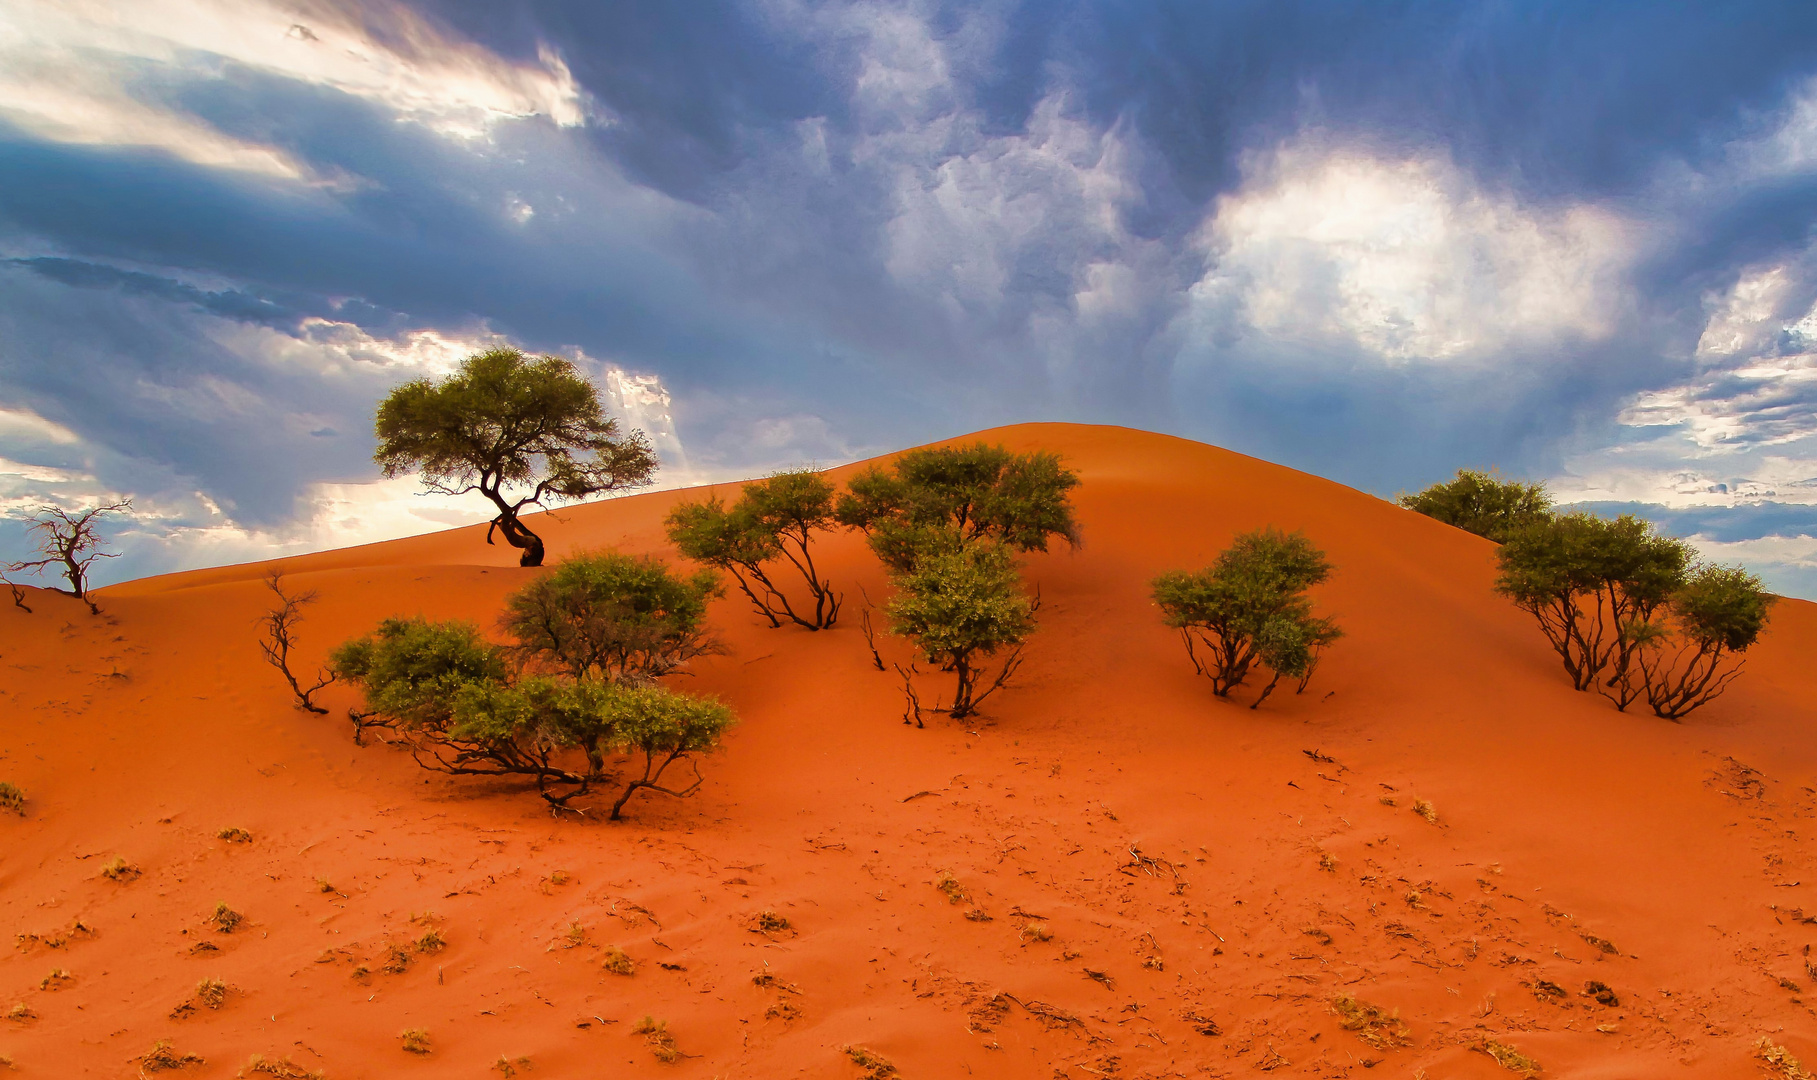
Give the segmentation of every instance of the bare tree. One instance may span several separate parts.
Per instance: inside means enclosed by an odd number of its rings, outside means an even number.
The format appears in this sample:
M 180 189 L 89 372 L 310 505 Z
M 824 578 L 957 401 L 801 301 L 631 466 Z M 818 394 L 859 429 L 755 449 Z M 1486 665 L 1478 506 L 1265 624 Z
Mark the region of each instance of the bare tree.
M 264 577 L 264 583 L 279 602 L 258 619 L 264 633 L 258 644 L 267 662 L 280 671 L 291 689 L 300 708 L 316 714 L 326 714 L 329 710 L 314 703 L 311 696 L 337 681 L 336 673 L 326 669 L 318 669 L 317 679 L 313 685 L 304 687 L 289 666 L 290 653 L 296 646 L 297 628 L 303 620 L 302 610 L 317 599 L 316 591 L 289 593 L 284 589 L 282 571 L 275 567 Z
M 99 519 L 108 514 L 125 512 L 131 509 L 131 500 L 101 505 L 73 514 L 57 506 L 42 506 L 33 515 L 28 531 L 33 535 L 41 558 L 10 563 L 0 572 L 41 574 L 46 569 L 56 568 L 70 585 L 64 591 L 87 604 L 92 612 L 98 614 L 98 607 L 88 595 L 88 573 L 97 559 L 117 557 L 118 553 L 101 550 L 106 543 L 99 534 Z M 14 587 L 14 603 L 24 608 L 22 593 Z

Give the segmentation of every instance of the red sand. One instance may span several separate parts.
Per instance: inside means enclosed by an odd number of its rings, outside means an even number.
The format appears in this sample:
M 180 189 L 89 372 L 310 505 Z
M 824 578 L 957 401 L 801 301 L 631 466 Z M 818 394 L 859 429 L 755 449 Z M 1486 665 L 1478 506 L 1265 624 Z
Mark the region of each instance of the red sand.
M 856 536 L 824 542 L 848 614 L 829 634 L 763 628 L 735 592 L 712 612 L 732 647 L 686 684 L 728 698 L 743 718 L 693 800 L 639 799 L 623 824 L 554 819 L 521 787 L 427 774 L 394 748 L 352 745 L 345 687 L 329 691 L 330 717 L 299 713 L 254 647 L 263 565 L 196 571 L 104 589 L 100 619 L 65 597 L 33 592 L 34 614 L 0 606 L 0 775 L 29 791 L 29 817 L 0 816 L 0 923 L 24 939 L 0 961 L 0 1014 L 22 1002 L 37 1018 L 0 1021 L 0 1048 L 22 1076 L 133 1076 L 156 1039 L 208 1060 L 183 1075 L 230 1077 L 256 1052 L 343 1077 L 484 1077 L 502 1055 L 533 1076 L 857 1077 L 844 1046 L 868 1046 L 911 1078 L 1249 1075 L 1492 1077 L 1509 1075 L 1471 1045 L 1493 1037 L 1538 1060 L 1549 1077 L 1748 1076 L 1760 1034 L 1817 1059 L 1805 951 L 1817 938 L 1817 872 L 1805 833 L 1817 808 L 1816 606 L 1786 601 L 1731 694 L 1679 726 L 1575 693 L 1527 617 L 1491 594 L 1491 545 L 1342 486 L 1201 444 L 1121 429 L 1029 424 L 983 434 L 1013 447 L 1058 450 L 1080 471 L 1085 548 L 1029 560 L 1046 602 L 1027 666 L 980 723 L 904 726 L 899 685 L 872 668 L 858 625 L 860 586 L 881 600 L 883 575 Z M 1145 582 L 1161 568 L 1202 565 L 1237 532 L 1268 524 L 1307 531 L 1339 567 L 1318 600 L 1347 630 L 1306 694 L 1278 693 L 1259 711 L 1214 699 L 1148 601 Z M 293 583 L 322 593 L 302 630 L 309 660 L 392 613 L 492 620 L 503 596 L 530 576 L 470 528 L 282 562 Z M 586 546 L 665 552 L 660 520 L 685 493 L 659 493 L 573 509 L 544 520 L 553 558 Z M 1385 1053 L 1341 1029 L 1327 1004 L 1340 991 L 1400 1012 L 1413 1044 Z M 384 974 L 385 944 L 415 939 L 433 911 L 448 945 Z M 684 1059 L 664 1066 L 630 1028 L 646 1014 L 665 1021 Z M 224 1007 L 171 1018 L 205 976 L 234 987 Z M 946 870 L 992 918 L 972 922 L 932 884 Z M 769 938 L 748 929 L 763 908 L 784 914 L 795 929 Z M 231 935 L 204 924 L 220 900 L 246 915 Z M 601 970 L 609 944 L 638 963 L 630 978 Z M 1153 876 L 1130 868 L 1132 848 L 1176 865 Z M 144 870 L 127 883 L 99 876 L 114 855 Z M 1579 995 L 1587 979 L 1613 987 L 1614 1008 Z M 428 1031 L 431 1054 L 400 1049 L 405 1028 Z M 1562 1004 L 1535 997 L 1538 979 L 1570 992 Z M 1437 826 L 1408 809 L 1416 797 L 1437 807 Z M 1051 940 L 1022 942 L 1028 921 L 1045 923 Z M 250 844 L 216 839 L 224 827 L 249 829 Z M 62 988 L 39 988 L 52 968 L 73 976 Z

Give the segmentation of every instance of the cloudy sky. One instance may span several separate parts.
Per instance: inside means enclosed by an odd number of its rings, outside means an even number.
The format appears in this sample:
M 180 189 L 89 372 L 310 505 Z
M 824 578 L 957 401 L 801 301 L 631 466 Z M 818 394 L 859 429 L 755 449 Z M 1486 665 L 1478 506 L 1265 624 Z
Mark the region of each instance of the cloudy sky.
M 1052 418 L 1128 424 L 1204 439 L 1390 496 L 1474 464 L 1549 482 L 1564 499 L 1644 512 L 1794 596 L 1817 594 L 1817 6 L 1801 3 L 989 2 L 459 0 L 0 0 L 0 544 L 19 547 L 19 516 L 36 505 L 132 496 L 137 511 L 112 578 L 424 531 L 486 517 L 482 504 L 420 498 L 372 466 L 371 409 L 387 389 L 498 341 L 576 358 L 662 450 L 669 484 L 741 476 L 803 462 L 832 463 L 1000 423 Z

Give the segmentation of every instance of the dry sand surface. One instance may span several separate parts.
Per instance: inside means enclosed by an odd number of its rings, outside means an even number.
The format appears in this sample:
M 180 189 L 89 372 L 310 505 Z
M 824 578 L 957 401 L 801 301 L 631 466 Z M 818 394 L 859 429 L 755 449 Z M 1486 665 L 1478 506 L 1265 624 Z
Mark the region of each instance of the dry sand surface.
M 858 537 L 825 540 L 826 563 L 848 606 L 833 632 L 764 628 L 735 591 L 712 611 L 731 648 L 682 683 L 724 696 L 743 717 L 693 799 L 639 798 L 623 823 L 555 818 L 522 786 L 426 774 L 397 748 L 352 742 L 346 687 L 329 690 L 329 717 L 298 712 L 254 645 L 265 566 L 239 566 L 146 579 L 103 590 L 99 618 L 67 598 L 33 591 L 35 614 L 0 606 L 0 777 L 28 790 L 27 816 L 0 816 L 0 929 L 19 938 L 0 962 L 1 1045 L 20 1077 L 134 1077 L 155 1041 L 207 1060 L 176 1076 L 232 1077 L 257 1053 L 329 1077 L 862 1077 L 845 1047 L 864 1047 L 908 1078 L 1250 1076 L 1510 1077 L 1478 1047 L 1488 1038 L 1518 1049 L 1556 1077 L 1764 1076 L 1752 1049 L 1761 1034 L 1815 1059 L 1817 876 L 1810 840 L 1817 807 L 1817 607 L 1785 601 L 1732 693 L 1679 726 L 1573 692 L 1534 625 L 1491 592 L 1491 544 L 1333 483 L 1200 444 L 1116 428 L 1029 424 L 983 433 L 1009 447 L 1057 450 L 1080 472 L 1085 547 L 1030 558 L 1043 623 L 1020 677 L 976 722 L 906 726 L 898 681 L 874 669 L 857 617 L 888 588 Z M 1259 712 L 1214 698 L 1146 597 L 1157 570 L 1204 564 L 1238 532 L 1269 524 L 1306 531 L 1339 568 L 1317 601 L 1347 629 L 1305 695 L 1279 691 Z M 302 629 L 306 663 L 393 613 L 493 622 L 503 596 L 533 575 L 469 529 L 282 561 L 292 583 L 321 593 Z M 593 546 L 666 553 L 661 520 L 680 495 L 663 491 L 541 518 L 552 557 Z M 1330 1011 L 1340 992 L 1400 1013 L 1408 1044 L 1373 1047 Z M 661 1019 L 682 1058 L 663 1065 L 636 1023 Z M 208 921 L 220 902 L 244 916 L 230 934 Z M 202 979 L 227 985 L 218 1009 L 195 997 Z M 603 969 L 609 947 L 629 955 L 633 975 Z M 427 1032 L 428 1054 L 402 1049 L 405 1029 Z M 756 932 L 762 911 L 786 917 L 787 930 Z M 118 857 L 140 870 L 116 881 L 101 872 Z

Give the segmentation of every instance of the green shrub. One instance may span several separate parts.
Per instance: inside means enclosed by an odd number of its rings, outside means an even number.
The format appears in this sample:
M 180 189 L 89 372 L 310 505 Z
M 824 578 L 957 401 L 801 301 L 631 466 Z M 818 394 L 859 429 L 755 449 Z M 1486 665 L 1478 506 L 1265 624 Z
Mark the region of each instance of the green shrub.
M 1152 595 L 1167 624 L 1179 630 L 1194 669 L 1211 680 L 1214 694 L 1224 697 L 1245 681 L 1257 663 L 1270 669 L 1273 677 L 1251 707 L 1258 707 L 1284 676 L 1297 679 L 1300 691 L 1308 684 L 1324 648 L 1343 634 L 1332 619 L 1315 616 L 1306 591 L 1328 579 L 1332 568 L 1325 555 L 1300 533 L 1287 534 L 1270 527 L 1241 535 L 1207 567 L 1198 571 L 1170 571 L 1157 576 L 1151 583 Z
M 841 525 L 866 531 L 872 548 L 892 571 L 906 573 L 928 549 L 946 551 L 990 539 L 1019 552 L 1046 551 L 1050 537 L 1058 536 L 1076 547 L 1080 537 L 1069 494 L 1080 482 L 1077 474 L 1063 465 L 1058 455 L 1042 452 L 1016 453 L 980 442 L 971 445 L 917 449 L 898 455 L 887 470 L 874 465 L 853 477 L 835 506 L 834 517 Z
M 1552 515 L 1552 499 L 1542 484 L 1503 480 L 1495 472 L 1461 469 L 1453 480 L 1431 486 L 1416 494 L 1402 494 L 1398 501 L 1401 506 L 1502 544 L 1518 530 L 1543 522 Z
M 1533 616 L 1578 690 L 1592 690 L 1609 698 L 1621 711 L 1643 697 L 1659 716 L 1676 720 L 1720 695 L 1740 671 L 1738 656 L 1758 640 L 1775 598 L 1765 593 L 1758 578 L 1741 570 L 1695 563 L 1695 550 L 1684 540 L 1659 535 L 1650 522 L 1628 515 L 1609 520 L 1580 512 L 1560 515 L 1514 533 L 1498 552 L 1497 591 Z
M 745 485 L 738 500 L 728 508 L 716 497 L 677 505 L 667 519 L 668 536 L 684 556 L 730 572 L 758 612 L 775 628 L 785 619 L 811 630 L 830 628 L 836 621 L 841 600 L 813 562 L 813 536 L 834 528 L 834 485 L 819 473 L 805 469 L 785 471 Z M 789 563 L 805 582 L 814 608 L 798 612 L 766 567 L 782 562 Z
M 694 657 L 717 652 L 722 648 L 705 625 L 707 603 L 722 593 L 714 573 L 704 570 L 687 577 L 675 576 L 660 560 L 608 552 L 573 555 L 508 598 L 501 625 L 517 641 L 516 654 L 533 666 L 565 673 L 575 679 L 649 679 L 672 673 Z
M 1021 664 L 1023 644 L 1035 628 L 1034 603 L 1023 589 L 1014 555 L 1006 545 L 993 541 L 981 541 L 956 551 L 922 555 L 910 568 L 892 577 L 899 594 L 886 605 L 894 633 L 911 638 L 928 662 L 955 674 L 956 683 L 951 704 L 944 710 L 956 720 L 971 715 L 986 698 L 1003 686 Z M 1001 652 L 1005 655 L 993 674 L 991 659 Z

